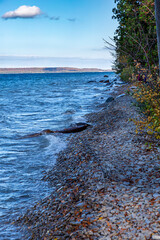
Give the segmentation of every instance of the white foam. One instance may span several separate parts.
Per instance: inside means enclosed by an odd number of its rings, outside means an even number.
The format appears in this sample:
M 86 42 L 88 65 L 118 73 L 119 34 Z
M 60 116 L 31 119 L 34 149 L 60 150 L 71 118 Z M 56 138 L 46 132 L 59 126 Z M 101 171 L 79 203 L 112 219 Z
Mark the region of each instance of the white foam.
M 86 120 L 85 116 L 73 116 L 74 123 L 77 122 L 86 122 Z
M 45 135 L 45 138 L 48 140 L 49 144 L 46 148 L 46 153 L 49 154 L 56 154 L 63 150 L 66 146 L 66 141 L 65 143 L 64 139 L 54 135 Z

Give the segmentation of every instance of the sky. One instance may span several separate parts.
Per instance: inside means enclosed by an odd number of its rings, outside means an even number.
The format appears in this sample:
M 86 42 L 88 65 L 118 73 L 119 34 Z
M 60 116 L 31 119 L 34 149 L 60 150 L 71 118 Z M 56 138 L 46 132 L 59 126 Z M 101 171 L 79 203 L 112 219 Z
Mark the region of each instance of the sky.
M 104 39 L 109 40 L 110 36 L 112 38 L 117 27 L 117 21 L 112 19 L 112 10 L 115 6 L 114 0 L 0 0 L 0 27 L 1 31 L 0 42 L 0 67 L 78 67 L 82 68 L 87 67 L 91 67 L 105 69 L 110 69 L 114 60 L 109 51 L 105 47 Z

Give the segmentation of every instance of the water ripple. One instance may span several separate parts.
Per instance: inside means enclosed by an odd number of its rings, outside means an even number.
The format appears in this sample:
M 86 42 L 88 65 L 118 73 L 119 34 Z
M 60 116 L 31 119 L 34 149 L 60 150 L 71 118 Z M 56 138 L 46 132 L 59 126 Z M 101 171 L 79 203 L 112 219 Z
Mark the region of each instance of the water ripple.
M 41 131 L 45 129 L 50 129 L 55 130 L 64 128 L 69 126 L 76 121 L 81 121 L 85 120 L 83 116 L 84 114 L 95 110 L 95 103 L 102 103 L 102 99 L 107 97 L 106 89 L 104 84 L 99 81 L 103 79 L 104 73 L 83 73 L 79 74 L 30 74 L 2 75 L 0 81 L 0 127 L 1 131 L 0 142 L 0 240 L 10 240 L 23 239 L 22 234 L 15 227 L 10 224 L 17 216 L 25 211 L 27 207 L 45 197 L 52 191 L 46 182 L 41 181 L 44 171 L 48 171 L 55 163 L 56 159 L 56 154 L 64 148 L 66 136 L 62 134 L 40 136 L 36 138 L 24 139 L 20 139 L 25 135 Z M 116 77 L 113 73 L 107 73 L 111 82 Z

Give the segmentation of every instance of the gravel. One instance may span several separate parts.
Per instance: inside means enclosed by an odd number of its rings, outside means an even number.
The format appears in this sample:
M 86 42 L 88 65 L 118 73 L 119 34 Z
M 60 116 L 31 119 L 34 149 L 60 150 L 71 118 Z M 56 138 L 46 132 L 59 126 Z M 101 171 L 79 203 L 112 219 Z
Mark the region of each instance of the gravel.
M 131 119 L 140 118 L 140 114 L 135 105 L 135 101 L 131 96 L 124 94 L 129 86 L 125 85 L 118 88 L 114 94 L 112 100 L 97 107 L 97 112 L 87 115 L 88 122 L 93 126 L 82 132 L 69 135 L 67 148 L 62 152 L 58 154 L 57 161 L 54 167 L 45 175 L 43 180 L 48 181 L 53 188 L 53 193 L 30 209 L 16 221 L 22 230 L 26 232 L 26 239 L 48 240 L 53 239 L 75 239 L 120 240 L 128 239 L 126 240 L 160 239 L 160 154 L 158 141 L 154 141 L 144 134 L 135 134 L 135 125 Z M 154 142 L 150 145 L 146 144 L 152 142 Z

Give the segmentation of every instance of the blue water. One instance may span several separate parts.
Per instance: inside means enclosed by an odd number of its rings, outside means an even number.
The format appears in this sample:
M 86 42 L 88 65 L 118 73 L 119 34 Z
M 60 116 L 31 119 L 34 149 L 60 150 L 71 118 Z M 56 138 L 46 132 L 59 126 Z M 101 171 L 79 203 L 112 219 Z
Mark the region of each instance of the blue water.
M 66 146 L 65 142 L 66 136 L 62 134 L 56 135 L 47 135 L 26 139 L 21 139 L 22 136 L 48 129 L 54 130 L 61 129 L 68 127 L 73 123 L 85 120 L 85 114 L 96 110 L 96 105 L 103 102 L 116 86 L 119 82 L 114 81 L 115 77 L 115 73 L 107 73 L 112 84 L 107 85 L 98 81 L 105 80 L 104 73 L 67 73 L 65 74 L 27 74 L 5 75 L 0 75 L 0 127 L 1 131 L 0 138 L 0 240 L 8 240 L 23 239 L 22 235 L 11 223 L 14 219 L 22 213 L 31 205 L 48 195 L 52 190 L 49 185 L 41 180 L 45 171 L 49 170 L 54 164 L 56 160 L 56 154 Z

